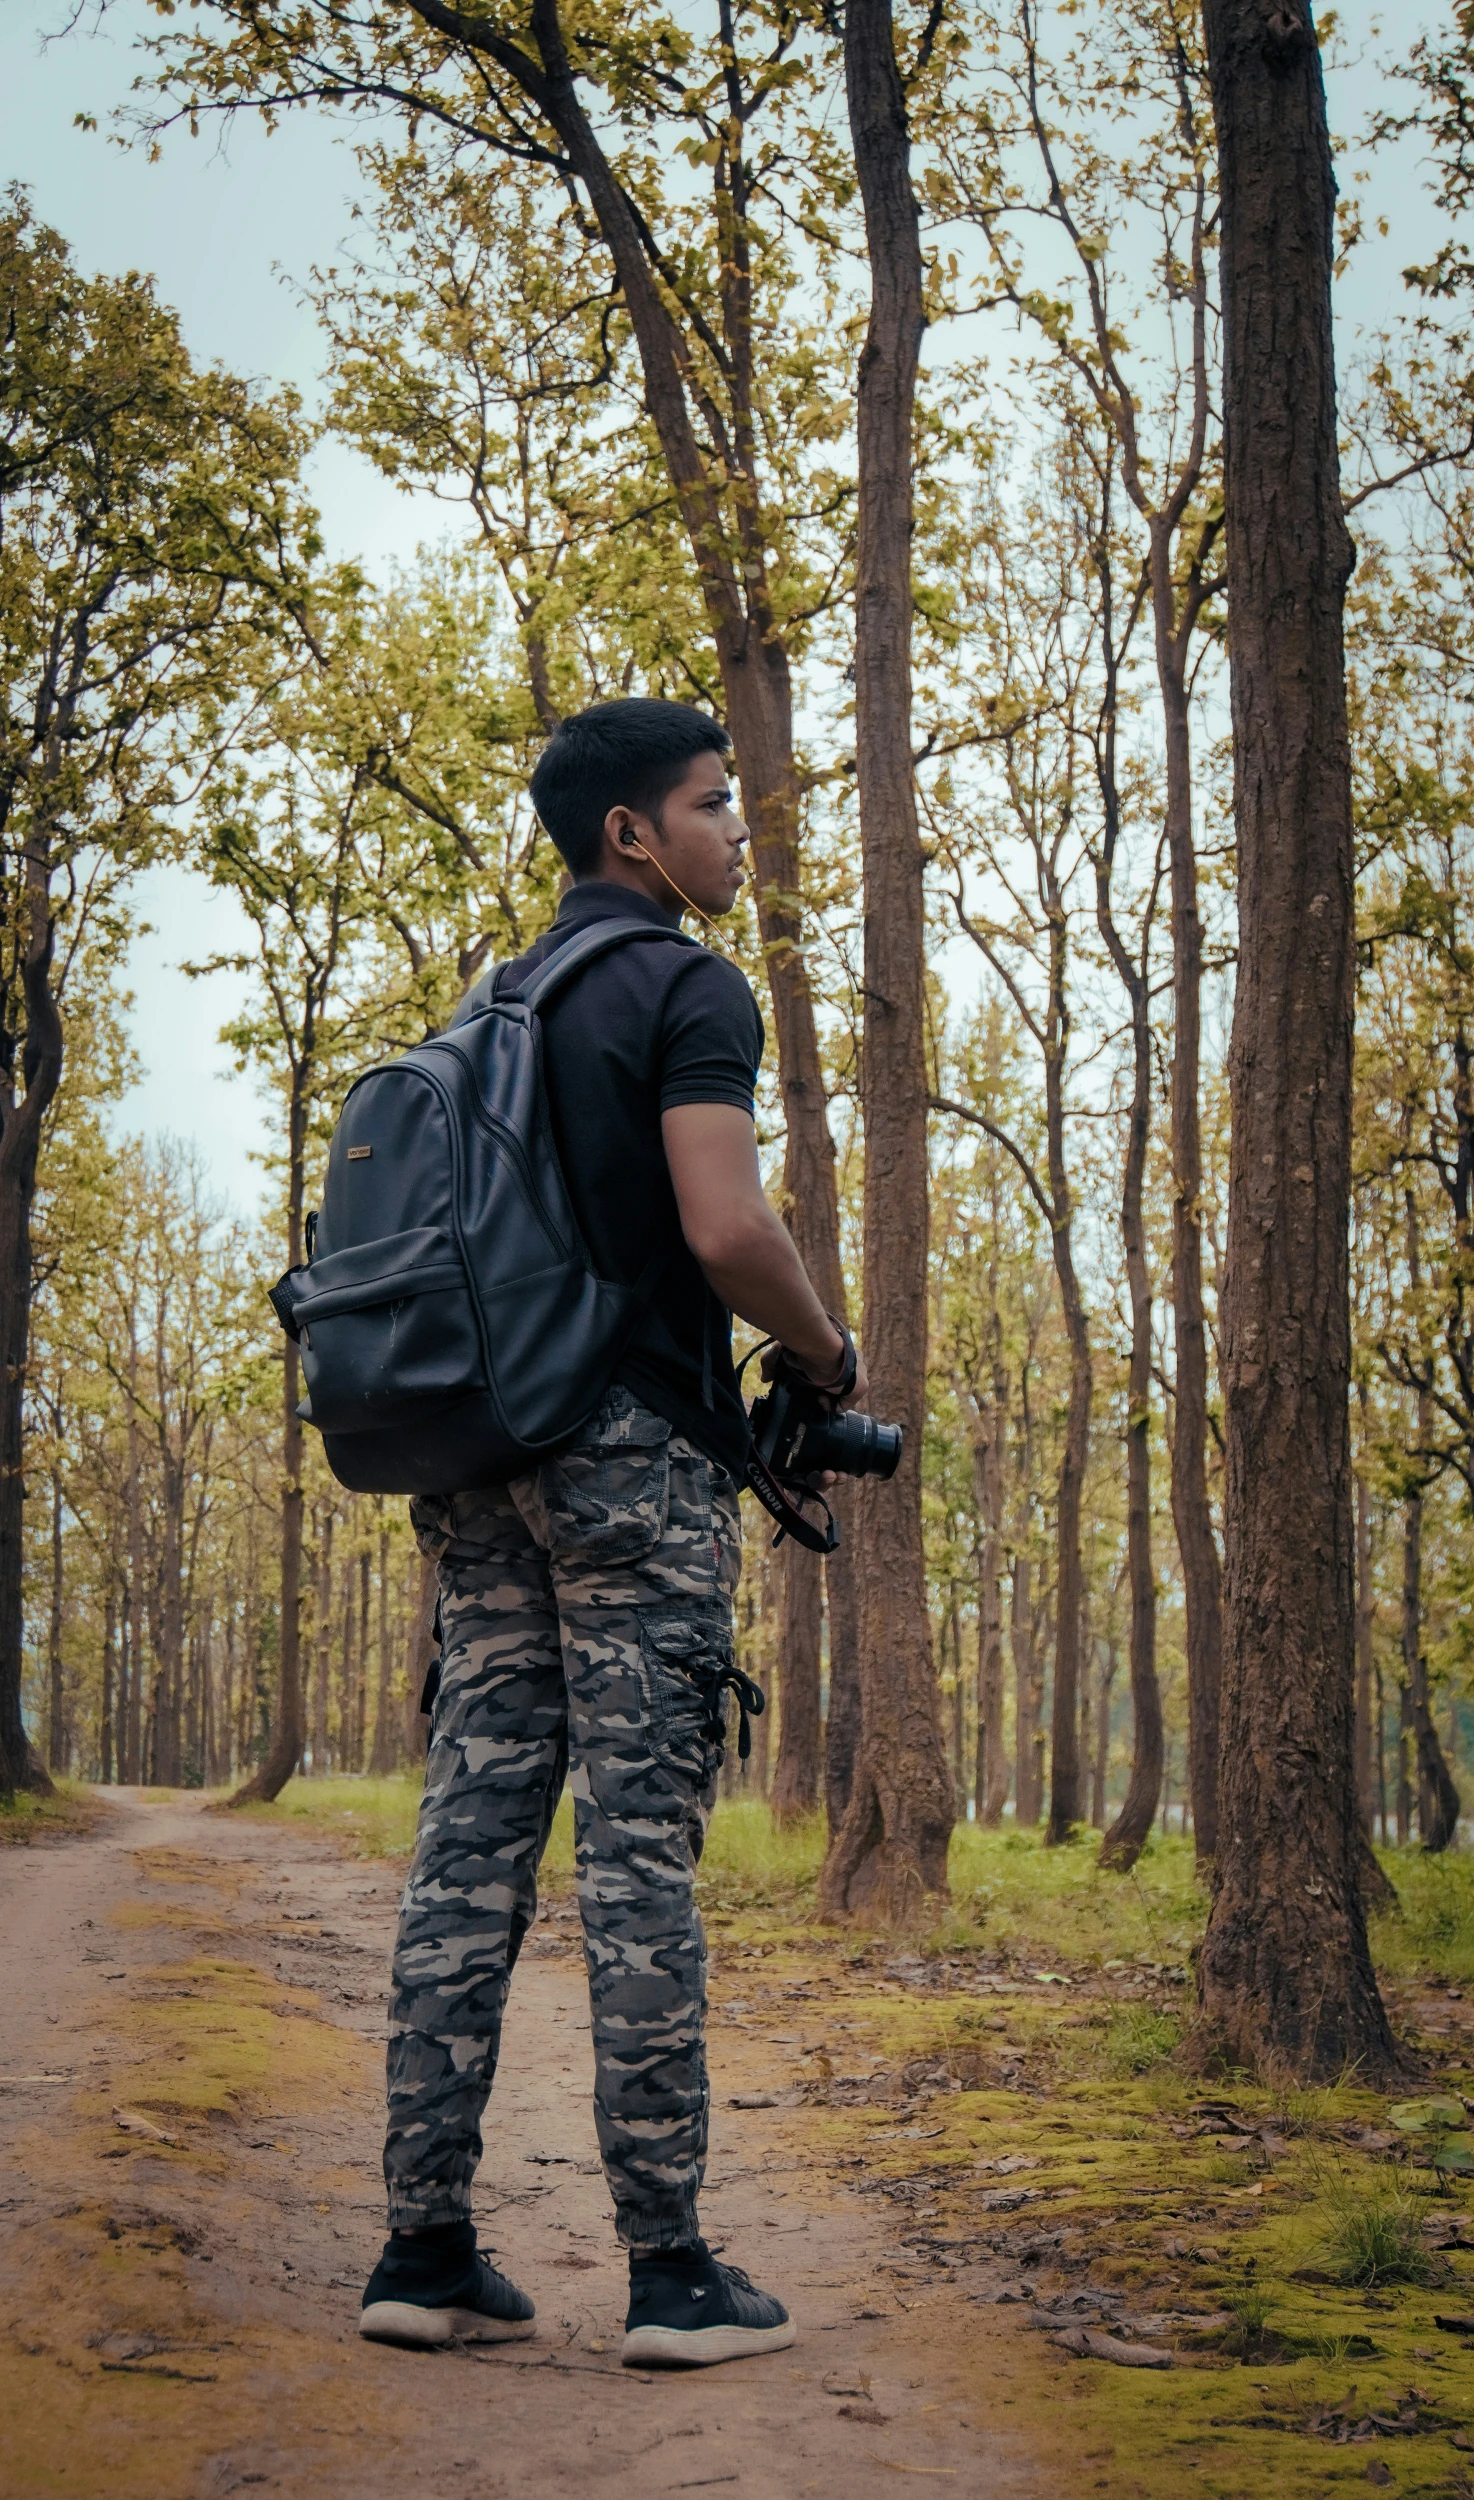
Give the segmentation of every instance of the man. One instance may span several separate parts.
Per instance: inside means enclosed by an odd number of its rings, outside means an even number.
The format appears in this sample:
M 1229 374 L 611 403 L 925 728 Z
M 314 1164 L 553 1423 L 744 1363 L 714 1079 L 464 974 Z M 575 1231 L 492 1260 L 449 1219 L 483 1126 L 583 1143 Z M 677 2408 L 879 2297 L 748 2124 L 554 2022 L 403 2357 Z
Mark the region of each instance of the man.
M 561 1161 L 594 1269 L 631 1282 L 660 1254 L 659 1280 L 596 1415 L 570 1449 L 505 1486 L 414 1502 L 416 1535 L 438 1564 L 444 1651 L 415 1857 L 402 1905 L 391 2001 L 386 2169 L 391 2236 L 364 2297 L 364 2334 L 418 2345 L 531 2334 L 534 2304 L 477 2253 L 469 2202 L 510 1973 L 536 1907 L 536 1870 L 567 1771 L 574 1795 L 578 1885 L 592 2000 L 598 2140 L 631 2273 L 625 2361 L 707 2364 L 789 2345 L 795 2333 L 783 2306 L 704 2248 L 696 2211 L 706 2152 L 705 1951 L 693 1882 L 715 1793 L 726 1693 L 735 1686 L 730 1605 L 740 1566 L 738 1495 L 748 1435 L 730 1350 L 732 1311 L 777 1339 L 816 1385 L 859 1399 L 865 1378 L 844 1331 L 825 1311 L 762 1189 L 752 1116 L 763 1024 L 748 982 L 727 959 L 704 948 L 640 941 L 600 957 L 558 993 L 541 1018 L 547 1090 Z M 743 884 L 747 830 L 733 806 L 724 729 L 686 705 L 633 699 L 594 706 L 558 729 L 531 778 L 533 804 L 574 878 L 551 930 L 505 976 L 507 985 L 597 920 L 634 917 L 677 932 L 686 908 L 708 921 L 730 911 Z

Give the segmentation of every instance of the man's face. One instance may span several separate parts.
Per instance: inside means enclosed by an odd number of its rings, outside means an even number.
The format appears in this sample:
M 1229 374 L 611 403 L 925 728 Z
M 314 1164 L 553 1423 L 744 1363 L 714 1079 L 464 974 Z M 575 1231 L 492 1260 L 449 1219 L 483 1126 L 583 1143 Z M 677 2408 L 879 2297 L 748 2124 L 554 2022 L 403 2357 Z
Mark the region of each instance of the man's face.
M 730 911 L 747 876 L 742 854 L 750 838 L 748 829 L 736 810 L 726 760 L 709 751 L 695 758 L 659 808 L 658 819 L 627 809 L 612 810 L 608 825 L 623 860 L 636 860 L 642 848 L 678 893 L 712 918 Z M 675 900 L 658 875 L 651 875 L 647 889 L 663 900 Z M 633 845 L 623 838 L 632 833 Z

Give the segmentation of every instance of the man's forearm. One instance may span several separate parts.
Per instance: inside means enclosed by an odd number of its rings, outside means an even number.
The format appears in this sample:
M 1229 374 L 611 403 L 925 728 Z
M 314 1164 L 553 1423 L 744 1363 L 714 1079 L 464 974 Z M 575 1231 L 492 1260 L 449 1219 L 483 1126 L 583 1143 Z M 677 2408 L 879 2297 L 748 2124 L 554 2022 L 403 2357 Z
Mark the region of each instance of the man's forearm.
M 829 1377 L 838 1369 L 843 1353 L 843 1339 L 820 1303 L 789 1233 L 771 1208 L 754 1209 L 738 1234 L 723 1243 L 720 1253 L 697 1256 L 712 1290 L 738 1316 L 778 1340 L 817 1378 Z

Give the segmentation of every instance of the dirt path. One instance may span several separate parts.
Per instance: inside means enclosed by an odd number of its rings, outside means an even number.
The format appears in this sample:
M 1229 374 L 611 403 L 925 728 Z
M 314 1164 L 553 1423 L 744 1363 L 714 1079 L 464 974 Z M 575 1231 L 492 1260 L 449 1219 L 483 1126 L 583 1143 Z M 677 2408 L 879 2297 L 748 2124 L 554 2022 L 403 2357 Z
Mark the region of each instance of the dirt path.
M 795 2112 L 730 2106 L 788 2083 L 790 2042 L 713 2019 L 713 2158 L 703 2216 L 709 2236 L 790 2303 L 802 2339 L 791 2353 L 714 2372 L 646 2378 L 617 2367 L 625 2277 L 594 2152 L 587 2008 L 576 1929 L 566 1905 L 539 1924 L 515 1980 L 475 2208 L 483 2240 L 539 2303 L 538 2341 L 499 2352 L 414 2356 L 363 2344 L 355 2332 L 361 2284 L 382 2239 L 379 2152 L 382 1995 L 399 1880 L 391 1867 L 351 1862 L 298 1830 L 113 1796 L 91 1836 L 0 1854 L 0 2382 L 7 2492 L 182 2500 L 235 2491 L 532 2500 L 566 2490 L 618 2499 L 713 2489 L 734 2500 L 896 2494 L 900 2475 L 943 2481 L 975 2500 L 1013 2500 L 1060 2486 L 1029 2462 L 1023 2412 L 1009 2393 L 1010 2322 L 946 2287 L 910 2309 L 898 2292 L 884 2223 L 824 2173 L 821 2144 Z

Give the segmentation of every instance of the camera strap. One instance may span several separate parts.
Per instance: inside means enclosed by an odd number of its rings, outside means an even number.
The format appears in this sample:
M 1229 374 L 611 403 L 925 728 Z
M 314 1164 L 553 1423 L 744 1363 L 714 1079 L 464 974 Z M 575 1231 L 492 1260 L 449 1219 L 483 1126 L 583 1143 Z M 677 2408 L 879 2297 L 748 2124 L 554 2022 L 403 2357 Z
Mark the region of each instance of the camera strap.
M 825 1525 L 822 1529 L 810 1520 L 760 1455 L 750 1439 L 744 1475 L 745 1484 L 778 1524 L 772 1543 L 775 1550 L 786 1535 L 808 1551 L 827 1556 L 839 1548 L 839 1532 L 827 1503 L 816 1490 L 806 1496 L 824 1511 Z M 770 1337 L 751 1348 L 738 1367 L 736 1377 L 740 1389 L 748 1364 L 779 1342 Z M 841 1322 L 836 1321 L 846 1339 L 846 1367 L 854 1365 L 854 1343 Z M 854 1370 L 849 1368 L 849 1386 L 853 1386 Z
M 836 1551 L 840 1535 L 824 1497 L 816 1491 L 807 1497 L 823 1510 L 826 1523 L 824 1529 L 812 1522 L 750 1444 L 745 1471 L 745 1484 L 778 1524 L 773 1543 L 775 1547 L 787 1536 L 807 1550 L 824 1556 Z

